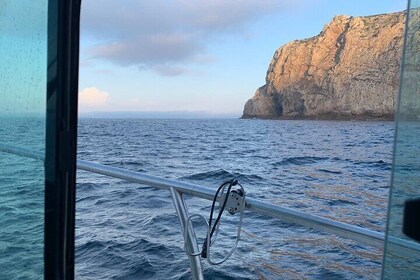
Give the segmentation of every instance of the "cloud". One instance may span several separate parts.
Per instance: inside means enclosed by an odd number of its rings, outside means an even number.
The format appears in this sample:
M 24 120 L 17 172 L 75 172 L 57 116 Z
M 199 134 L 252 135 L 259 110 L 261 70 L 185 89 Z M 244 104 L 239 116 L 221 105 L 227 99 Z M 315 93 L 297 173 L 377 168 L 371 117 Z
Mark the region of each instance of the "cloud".
M 103 109 L 108 107 L 110 97 L 108 92 L 102 91 L 95 87 L 88 87 L 90 88 L 85 88 L 81 91 L 79 93 L 79 104 L 82 110 L 87 109 Z
M 162 63 L 175 62 L 182 61 L 186 59 L 191 58 L 200 51 L 201 47 L 199 47 L 198 43 L 193 42 L 189 36 L 184 34 L 146 34 L 142 35 L 134 35 L 127 39 L 97 46 L 93 49 L 92 54 L 96 57 L 104 58 L 125 66 L 140 64 L 147 65 L 158 65 Z
M 152 69 L 161 75 L 166 76 L 177 76 L 182 75 L 189 72 L 189 69 L 181 67 L 177 67 L 162 65 L 157 65 Z
M 178 69 L 186 69 L 190 64 L 210 63 L 202 58 L 207 56 L 207 46 L 215 37 L 230 34 L 246 35 L 247 24 L 260 18 L 291 6 L 296 6 L 295 1 L 289 0 L 179 0 L 156 0 L 152 1 L 146 0 L 103 0 L 99 1 L 89 0 L 84 0 L 82 8 L 82 38 L 94 38 L 97 43 L 88 50 L 91 57 L 103 59 L 124 66 L 136 66 L 142 69 L 152 70 L 162 75 L 181 75 L 190 71 L 174 71 Z M 172 72 L 168 66 L 172 66 Z

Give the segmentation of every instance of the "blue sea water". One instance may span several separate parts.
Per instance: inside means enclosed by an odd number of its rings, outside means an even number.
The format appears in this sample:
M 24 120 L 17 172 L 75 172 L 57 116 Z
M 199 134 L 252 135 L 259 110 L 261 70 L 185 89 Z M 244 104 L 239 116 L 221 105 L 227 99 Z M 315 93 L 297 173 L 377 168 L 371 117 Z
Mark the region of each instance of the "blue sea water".
M 44 234 L 43 230 L 44 216 L 44 162 L 0 152 L 0 279 L 42 279 L 43 267 L 43 244 Z M 44 151 L 45 141 L 44 118 L 0 118 L 0 144 L 5 144 L 23 147 L 40 152 Z
M 193 183 L 215 189 L 226 179 L 237 178 L 245 188 L 248 196 L 286 207 L 379 231 L 384 231 L 390 181 L 394 122 L 245 120 L 170 120 L 134 119 L 81 119 L 79 125 L 78 158 L 144 173 Z M 77 179 L 76 250 L 76 279 L 190 279 L 188 259 L 183 251 L 183 239 L 169 192 L 85 172 L 79 170 Z M 382 250 L 339 237 L 246 211 L 240 243 L 234 255 L 221 266 L 210 266 L 205 262 L 205 276 L 209 279 L 377 279 L 380 274 Z M 208 217 L 211 201 L 186 197 L 190 213 L 198 213 Z M 222 240 L 218 245 L 220 250 L 232 244 L 227 235 L 235 235 L 230 224 L 222 228 Z M 204 228 L 197 224 L 198 236 L 204 236 Z

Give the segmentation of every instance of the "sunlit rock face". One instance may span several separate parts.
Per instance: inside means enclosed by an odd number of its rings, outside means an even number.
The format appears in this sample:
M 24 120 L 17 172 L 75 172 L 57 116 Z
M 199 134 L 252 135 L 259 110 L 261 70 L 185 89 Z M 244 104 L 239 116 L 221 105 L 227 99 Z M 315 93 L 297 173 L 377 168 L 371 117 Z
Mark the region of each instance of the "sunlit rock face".
M 362 17 L 337 16 L 316 36 L 308 39 L 293 41 L 279 48 L 275 53 L 267 71 L 266 84 L 258 89 L 253 97 L 245 104 L 243 117 L 274 118 L 345 119 L 388 119 L 393 118 L 396 97 L 399 84 L 399 72 L 402 54 L 403 34 L 405 19 L 405 12 Z

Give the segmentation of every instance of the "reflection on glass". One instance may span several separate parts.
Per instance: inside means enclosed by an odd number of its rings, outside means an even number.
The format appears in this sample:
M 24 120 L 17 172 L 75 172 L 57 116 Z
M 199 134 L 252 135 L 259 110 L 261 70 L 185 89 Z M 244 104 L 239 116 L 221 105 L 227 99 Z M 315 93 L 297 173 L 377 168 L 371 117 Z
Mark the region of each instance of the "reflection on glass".
M 47 45 L 46 41 L 47 29 L 47 0 L 30 2 L 24 1 L 2 0 L 0 4 L 0 102 L 0 265 L 1 279 L 43 279 L 43 236 L 44 204 L 44 167 L 43 162 L 9 154 L 1 151 L 6 146 L 23 147 L 39 152 L 44 151 L 45 143 L 45 114 Z
M 420 275 L 420 254 L 418 251 L 404 250 L 394 244 L 391 239 L 395 237 L 410 240 L 402 232 L 403 211 L 404 201 L 420 197 L 420 89 L 420 27 L 420 1 L 411 1 L 411 6 L 408 12 L 408 23 L 407 27 L 405 51 L 403 59 L 403 70 L 401 78 L 401 83 L 397 129 L 395 143 L 394 157 L 393 178 L 389 209 L 387 235 L 387 240 L 385 249 L 383 273 L 384 279 L 419 279 Z

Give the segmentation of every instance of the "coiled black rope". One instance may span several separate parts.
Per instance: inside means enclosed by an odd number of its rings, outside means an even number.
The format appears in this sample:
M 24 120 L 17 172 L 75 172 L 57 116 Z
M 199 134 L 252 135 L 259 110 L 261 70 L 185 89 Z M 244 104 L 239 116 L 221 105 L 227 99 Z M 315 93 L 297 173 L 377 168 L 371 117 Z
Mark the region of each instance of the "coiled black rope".
M 208 243 L 207 238 L 210 238 L 210 242 L 214 233 L 220 222 L 220 220 L 226 206 L 229 196 L 232 187 L 239 184 L 240 185 L 237 180 L 233 179 L 225 182 L 222 184 L 220 186 L 216 192 L 212 203 L 210 215 L 208 225 L 209 223 L 209 226 L 210 234 L 205 238 L 202 249 L 201 256 L 203 258 L 207 258 L 207 245 Z M 218 195 L 223 188 L 227 186 L 228 185 L 229 185 L 227 189 L 226 195 L 223 201 L 222 207 L 220 209 L 217 217 L 213 225 L 212 225 L 214 210 Z

